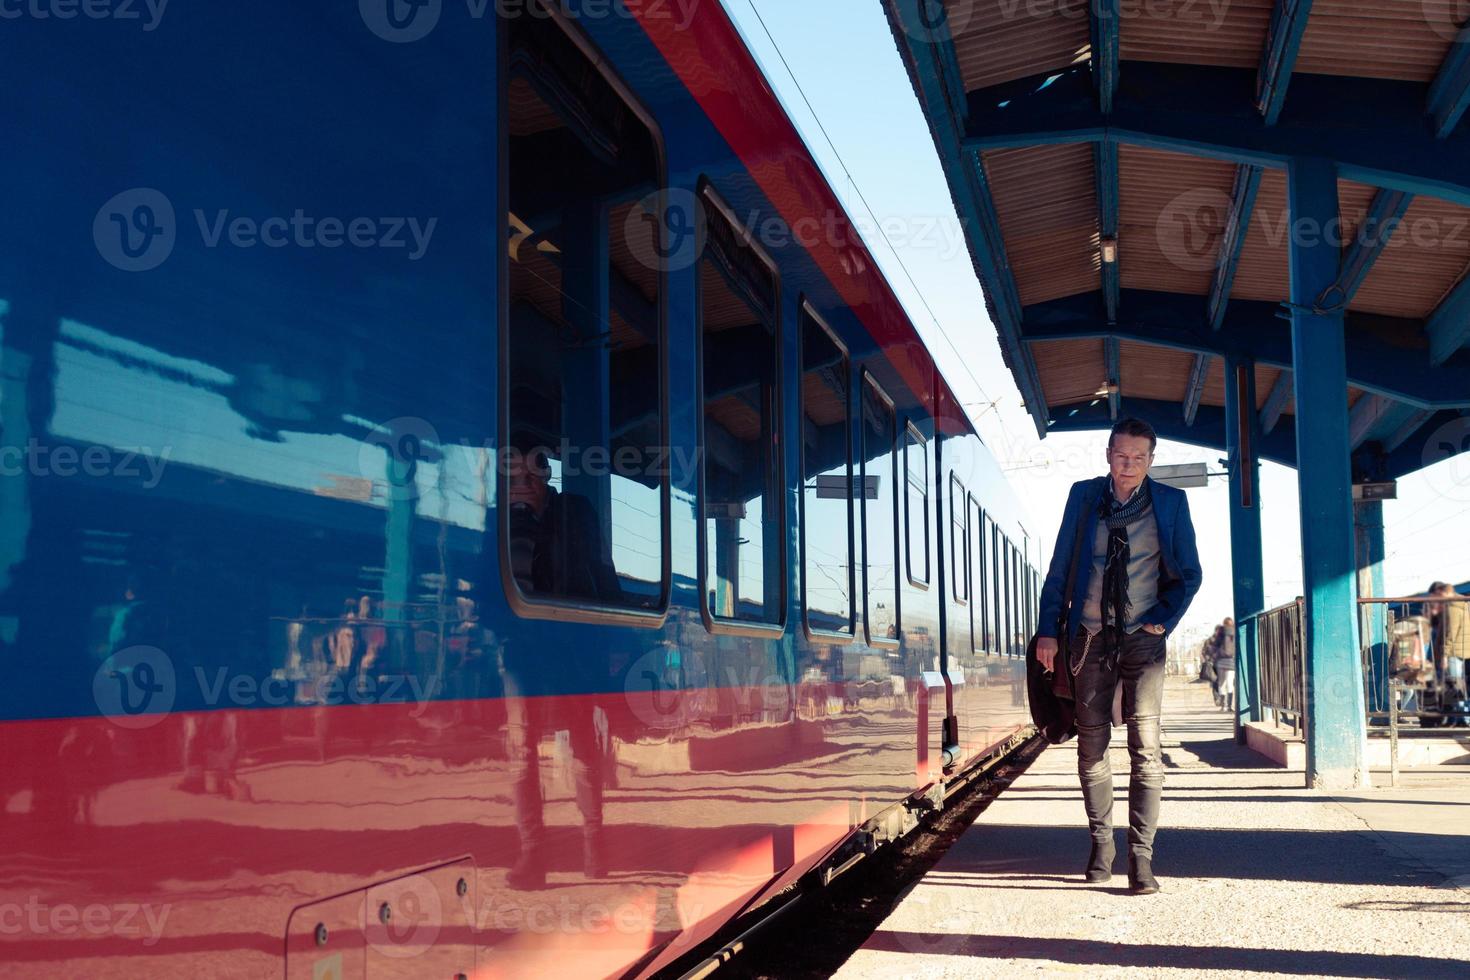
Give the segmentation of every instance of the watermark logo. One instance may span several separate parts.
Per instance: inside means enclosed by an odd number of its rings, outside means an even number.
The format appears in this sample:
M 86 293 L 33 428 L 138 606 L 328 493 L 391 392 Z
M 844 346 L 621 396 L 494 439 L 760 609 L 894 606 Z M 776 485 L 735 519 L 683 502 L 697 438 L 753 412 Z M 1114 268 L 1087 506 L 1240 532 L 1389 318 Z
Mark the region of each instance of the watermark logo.
M 683 658 L 701 658 L 701 654 L 695 649 L 682 649 L 660 645 L 646 652 L 631 665 L 625 680 L 626 702 L 634 716 L 651 731 L 673 731 L 686 727 L 699 712 L 698 701 L 702 695 L 703 687 L 690 689 L 683 682 L 683 677 L 692 672 L 696 675 L 702 674 L 693 663 L 685 663 Z
M 432 880 L 424 875 L 412 875 L 370 891 L 364 907 L 364 932 L 367 943 L 375 951 L 386 957 L 397 959 L 407 959 L 419 956 L 431 949 L 437 940 L 444 921 L 444 909 L 440 895 Z
M 157 268 L 171 255 L 177 239 L 177 227 L 173 205 L 163 193 L 153 188 L 134 188 L 115 195 L 100 208 L 94 220 L 93 231 L 94 242 L 101 257 L 116 268 L 128 272 L 142 272 Z
M 439 445 L 438 433 L 430 423 L 419 417 L 399 417 L 379 425 L 362 443 L 359 453 L 359 471 L 363 476 L 376 482 L 384 478 L 386 464 L 386 486 L 389 499 L 396 501 L 416 500 L 420 493 L 417 481 L 420 464 L 431 459 L 428 447 Z
M 363 20 L 370 31 L 382 40 L 397 44 L 414 42 L 422 39 L 434 30 L 442 14 L 442 0 L 359 0 L 359 9 Z
M 936 44 L 952 41 L 967 30 L 975 14 L 976 0 L 918 0 L 916 19 L 901 18 L 902 28 L 907 35 L 921 43 Z
M 159 723 L 172 709 L 177 691 L 175 670 L 171 659 L 160 649 L 150 646 L 134 646 L 117 651 L 106 659 L 93 676 L 93 698 L 102 714 L 120 727 L 136 730 L 146 729 Z
M 967 916 L 944 885 L 919 883 L 901 895 L 897 903 L 900 913 L 898 940 L 905 950 L 914 954 L 955 955 L 962 953 L 968 940 Z M 913 928 L 904 928 L 910 922 Z
M 1453 0 L 1447 3 L 1443 0 L 1421 0 L 1421 13 L 1424 21 L 1439 38 L 1453 42 L 1457 41 L 1462 30 L 1470 19 L 1470 0 Z
M 1215 269 L 1221 262 L 1220 245 L 1232 208 L 1231 196 L 1214 188 L 1196 188 L 1174 198 L 1162 209 L 1156 223 L 1156 240 L 1164 256 L 1175 266 L 1186 271 L 1203 272 Z
M 337 248 L 402 250 L 411 263 L 425 257 L 439 219 L 396 216 L 317 217 L 298 207 L 291 214 L 263 217 L 235 215 L 228 209 L 192 210 L 192 223 L 204 248 L 333 249 Z M 181 233 L 171 200 L 154 188 L 134 188 L 114 196 L 98 211 L 93 224 L 94 243 L 103 260 L 125 272 L 142 272 L 155 269 L 171 256 Z
M 707 237 L 707 226 L 703 203 L 697 195 L 685 189 L 670 188 L 644 196 L 630 211 L 625 221 L 624 234 L 629 247 L 636 260 L 648 268 L 660 271 L 679 271 L 692 267 L 704 253 Z
M 1422 462 L 1427 471 L 1427 478 L 1433 488 L 1440 496 L 1457 501 L 1470 501 L 1470 417 L 1462 416 L 1443 423 L 1430 435 L 1423 447 Z

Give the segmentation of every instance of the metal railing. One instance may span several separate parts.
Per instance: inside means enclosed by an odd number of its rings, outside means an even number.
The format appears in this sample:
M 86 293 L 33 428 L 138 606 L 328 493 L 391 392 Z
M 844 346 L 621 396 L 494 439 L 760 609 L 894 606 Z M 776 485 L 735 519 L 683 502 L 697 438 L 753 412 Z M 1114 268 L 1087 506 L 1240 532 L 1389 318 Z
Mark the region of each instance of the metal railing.
M 1466 702 L 1467 679 L 1464 659 L 1451 658 L 1445 644 L 1442 621 L 1449 604 L 1470 602 L 1467 596 L 1417 596 L 1393 598 L 1363 598 L 1359 600 L 1359 626 L 1366 712 L 1370 732 L 1386 726 L 1390 744 L 1391 785 L 1397 785 L 1400 735 L 1406 720 L 1414 720 L 1418 730 L 1465 724 L 1470 717 Z
M 1256 644 L 1260 674 L 1259 680 L 1261 707 L 1269 710 L 1275 723 L 1289 725 L 1294 734 L 1302 734 L 1305 726 L 1305 643 L 1303 629 L 1303 600 L 1299 600 L 1243 618 L 1242 625 L 1253 622 L 1256 630 Z

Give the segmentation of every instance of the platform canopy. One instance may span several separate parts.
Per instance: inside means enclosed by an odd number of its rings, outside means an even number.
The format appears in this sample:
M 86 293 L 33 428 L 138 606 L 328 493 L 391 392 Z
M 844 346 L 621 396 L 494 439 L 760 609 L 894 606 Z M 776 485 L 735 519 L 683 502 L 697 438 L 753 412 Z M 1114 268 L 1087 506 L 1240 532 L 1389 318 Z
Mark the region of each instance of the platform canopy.
M 1461 30 L 1455 0 L 1231 0 L 1227 3 L 1147 3 L 1130 0 L 884 0 L 938 149 L 1004 354 L 1039 433 L 1105 427 L 1122 415 L 1146 416 L 1164 437 L 1224 449 L 1227 369 L 1259 416 L 1257 453 L 1296 465 L 1295 413 L 1289 267 L 1292 236 L 1319 234 L 1341 240 L 1337 282 L 1316 295 L 1316 311 L 1344 311 L 1347 410 L 1355 480 L 1401 476 L 1439 458 L 1429 438 L 1447 427 L 1459 433 L 1470 394 L 1470 124 L 1460 125 L 1470 97 L 1470 31 Z M 1324 161 L 1336 175 L 1339 222 L 1322 227 L 1288 219 L 1288 168 L 1301 160 Z

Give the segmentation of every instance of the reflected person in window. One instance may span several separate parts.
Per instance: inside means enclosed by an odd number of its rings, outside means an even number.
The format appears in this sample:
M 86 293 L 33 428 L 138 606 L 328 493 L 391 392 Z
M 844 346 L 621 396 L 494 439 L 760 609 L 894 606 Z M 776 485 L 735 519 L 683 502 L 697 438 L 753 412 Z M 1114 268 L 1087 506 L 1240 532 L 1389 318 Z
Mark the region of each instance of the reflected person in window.
M 507 737 L 514 774 L 514 797 L 520 854 L 507 879 L 517 891 L 544 888 L 547 865 L 538 743 L 555 731 L 569 731 L 575 797 L 583 820 L 583 868 L 588 879 L 607 876 L 602 834 L 604 762 L 608 736 L 607 712 L 594 702 L 598 693 L 610 689 L 610 651 L 586 647 L 560 649 L 553 659 L 522 630 L 507 640 L 501 655 L 507 715 Z M 516 448 L 507 453 L 507 498 L 510 509 L 508 548 L 512 573 L 522 594 L 533 599 L 555 598 L 604 605 L 619 605 L 622 599 L 616 571 L 603 552 L 600 522 L 591 500 L 551 488 L 549 463 L 541 451 Z M 565 694 L 568 681 L 575 691 L 592 691 L 593 697 Z
M 508 498 L 510 510 L 510 551 L 512 571 L 521 592 L 529 598 L 569 599 L 616 606 L 623 602 L 617 574 L 604 551 L 599 517 L 591 501 L 581 495 L 561 492 L 550 486 L 550 468 L 544 451 L 515 448 L 507 452 Z

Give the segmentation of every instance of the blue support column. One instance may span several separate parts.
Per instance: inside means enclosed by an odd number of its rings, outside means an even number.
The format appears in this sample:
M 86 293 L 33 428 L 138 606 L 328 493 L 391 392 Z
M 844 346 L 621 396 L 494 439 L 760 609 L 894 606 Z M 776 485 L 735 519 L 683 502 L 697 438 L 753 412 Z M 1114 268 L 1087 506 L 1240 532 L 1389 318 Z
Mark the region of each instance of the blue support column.
M 1385 556 L 1385 536 L 1381 501 L 1362 501 L 1354 503 L 1358 593 L 1360 598 L 1384 597 L 1383 561 Z M 1368 711 L 1388 711 L 1388 648 L 1386 632 L 1386 608 L 1381 604 L 1369 604 L 1363 611 L 1360 622 L 1367 635 L 1362 637 L 1362 643 L 1368 647 L 1371 670 L 1370 684 L 1366 690 Z
M 1348 421 L 1344 314 L 1324 306 L 1318 300 L 1336 281 L 1340 257 L 1336 233 L 1339 211 L 1336 167 L 1326 159 L 1292 160 L 1288 167 L 1290 285 L 1305 615 L 1306 729 L 1306 775 L 1308 788 L 1339 789 L 1368 786 L 1364 705 L 1358 637 Z
M 1236 719 L 1235 730 L 1237 743 L 1246 744 L 1245 723 L 1262 720 L 1255 620 L 1246 618 L 1265 609 L 1262 533 L 1259 493 L 1259 431 L 1253 363 L 1232 356 L 1226 359 L 1226 437 L 1230 476 L 1230 521 L 1233 577 L 1233 606 L 1237 629 Z

